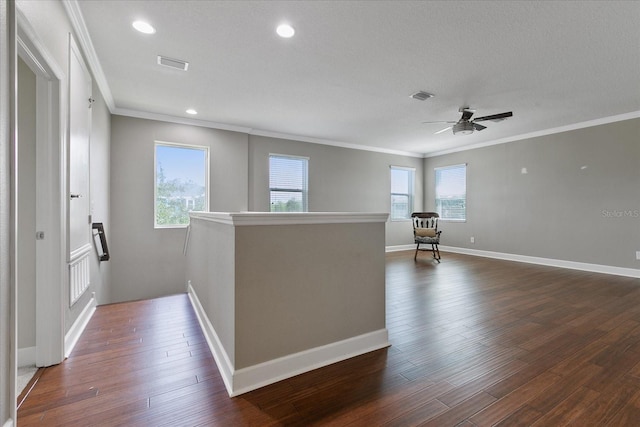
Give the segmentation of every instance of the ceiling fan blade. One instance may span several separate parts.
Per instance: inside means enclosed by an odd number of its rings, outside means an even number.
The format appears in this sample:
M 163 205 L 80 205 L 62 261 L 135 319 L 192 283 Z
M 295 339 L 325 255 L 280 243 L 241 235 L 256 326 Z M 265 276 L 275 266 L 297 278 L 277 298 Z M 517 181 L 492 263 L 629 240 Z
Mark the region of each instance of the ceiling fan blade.
M 485 121 L 489 120 L 494 121 L 500 121 L 513 116 L 513 112 L 507 112 L 503 113 L 480 117 L 474 119 L 474 122 L 481 121 Z
M 434 124 L 447 123 L 451 123 L 453 124 L 458 122 L 454 121 L 424 121 L 426 122 L 422 122 L 422 124 Z
M 473 116 L 474 112 L 473 110 L 465 109 L 463 110 L 462 111 L 462 115 L 461 120 L 463 121 L 467 121 Z
M 486 126 L 484 126 L 480 124 L 474 122 L 473 125 L 474 129 L 478 131 L 480 131 L 486 129 Z
M 447 131 L 453 128 L 451 127 L 453 126 L 448 126 L 450 127 L 445 128 L 434 133 L 434 135 L 436 135 Z

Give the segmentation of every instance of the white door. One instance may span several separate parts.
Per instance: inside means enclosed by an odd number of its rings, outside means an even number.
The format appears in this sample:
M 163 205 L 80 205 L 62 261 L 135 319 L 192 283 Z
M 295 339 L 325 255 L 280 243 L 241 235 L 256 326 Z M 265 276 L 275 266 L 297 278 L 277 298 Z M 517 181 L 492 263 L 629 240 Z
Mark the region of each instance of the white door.
M 91 78 L 77 47 L 71 38 L 70 42 L 69 69 L 69 209 L 69 290 L 70 305 L 77 301 L 89 285 L 90 274 L 89 270 L 91 247 L 90 184 L 89 179 L 89 144 L 91 121 L 91 97 L 92 83 Z

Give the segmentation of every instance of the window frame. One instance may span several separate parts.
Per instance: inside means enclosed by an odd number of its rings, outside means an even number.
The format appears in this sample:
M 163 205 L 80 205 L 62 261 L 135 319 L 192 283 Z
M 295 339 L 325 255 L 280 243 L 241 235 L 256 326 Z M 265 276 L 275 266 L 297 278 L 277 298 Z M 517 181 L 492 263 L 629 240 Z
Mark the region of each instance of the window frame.
M 457 164 L 439 167 L 434 168 L 434 194 L 435 210 L 439 215 L 439 220 L 447 222 L 456 222 L 463 223 L 467 221 L 467 179 L 468 163 L 461 163 Z M 464 168 L 464 218 L 454 218 L 444 217 L 442 211 L 442 206 L 437 201 L 442 199 L 439 198 L 438 189 L 438 172 L 444 170 L 450 170 L 456 168 Z
M 414 210 L 415 194 L 415 182 L 416 168 L 410 167 L 390 165 L 389 169 L 390 185 L 390 210 L 389 217 L 391 222 L 411 221 L 411 214 Z M 392 192 L 392 176 L 393 170 L 400 170 L 409 172 L 409 180 L 408 185 L 409 189 L 409 193 L 396 193 Z M 393 217 L 393 196 L 404 196 L 408 196 L 408 202 L 407 217 Z
M 272 210 L 271 199 L 272 191 L 281 192 L 300 192 L 302 195 L 302 212 L 309 212 L 308 206 L 309 184 L 309 157 L 284 154 L 274 153 L 269 153 L 268 158 L 268 189 L 269 201 L 268 212 L 274 212 Z M 295 160 L 304 160 L 303 177 L 302 181 L 303 187 L 301 191 L 295 188 L 271 188 L 271 158 L 279 158 Z
M 154 140 L 154 163 L 153 161 L 154 172 L 153 189 L 154 187 L 153 208 L 153 217 L 154 229 L 164 229 L 185 228 L 189 226 L 189 223 L 185 224 L 175 224 L 159 225 L 157 222 L 157 178 L 158 167 L 157 158 L 157 147 L 160 146 L 198 150 L 204 151 L 205 157 L 204 161 L 205 165 L 204 183 L 205 189 L 205 196 L 204 211 L 209 211 L 210 201 L 210 146 L 171 142 L 158 140 Z

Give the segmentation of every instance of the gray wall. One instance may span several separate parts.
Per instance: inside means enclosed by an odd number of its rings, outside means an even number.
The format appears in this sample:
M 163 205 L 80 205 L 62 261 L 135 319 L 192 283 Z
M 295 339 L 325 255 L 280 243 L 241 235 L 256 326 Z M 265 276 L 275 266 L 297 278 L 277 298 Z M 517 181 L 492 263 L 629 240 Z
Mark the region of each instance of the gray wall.
M 235 227 L 210 221 L 200 220 L 194 220 L 186 258 L 186 267 L 185 276 L 190 282 L 208 318 L 232 364 L 235 364 L 236 296 L 236 244 Z
M 640 250 L 640 118 L 440 156 L 425 159 L 426 209 L 434 209 L 434 167 L 467 163 L 467 219 L 465 223 L 442 222 L 442 245 L 627 268 L 640 268 L 640 261 L 635 260 L 635 252 Z M 475 244 L 470 243 L 470 236 L 475 236 Z M 522 174 L 522 168 L 526 168 L 528 173 Z
M 35 261 L 36 243 L 35 239 L 36 223 L 36 76 L 20 58 L 18 64 L 18 190 L 17 199 L 19 215 L 17 219 L 18 225 L 18 274 L 17 278 L 18 304 L 17 316 L 18 328 L 18 349 L 35 347 L 36 343 L 36 265 Z M 22 366 L 28 363 L 18 360 L 18 366 Z
M 153 229 L 154 141 L 161 141 L 210 146 L 210 211 L 269 211 L 268 154 L 275 153 L 309 157 L 309 211 L 364 212 L 390 212 L 390 165 L 416 168 L 416 210 L 421 209 L 423 189 L 422 159 L 250 135 L 201 127 L 113 115 L 111 132 L 112 140 L 111 144 L 112 270 L 112 302 L 155 297 L 185 291 L 185 261 L 182 253 L 186 229 Z M 387 222 L 386 233 L 386 245 L 412 244 L 412 229 L 409 221 Z
M 234 369 L 238 370 L 314 348 L 385 329 L 384 223 L 344 223 L 293 225 L 278 225 L 266 224 L 250 226 L 223 224 L 193 217 L 193 227 L 188 249 L 186 274 Z
M 154 141 L 159 141 L 210 146 L 210 211 L 238 211 L 247 210 L 247 134 L 120 116 L 112 116 L 111 127 L 111 220 L 112 284 L 111 300 L 115 302 L 155 297 L 185 291 L 185 262 L 183 251 L 186 228 L 154 229 Z
M 384 223 L 359 223 L 355 224 L 330 224 L 253 226 L 235 227 L 235 336 L 236 340 L 234 366 L 237 370 L 282 357 L 384 329 L 385 325 L 385 300 Z
M 422 159 L 418 158 L 373 152 L 295 141 L 256 136 L 250 136 L 249 141 L 250 158 L 249 179 L 249 209 L 255 211 L 269 211 L 269 169 L 268 157 L 270 153 L 309 157 L 309 212 L 390 212 L 390 165 L 416 168 L 414 210 L 421 210 L 423 203 L 423 188 Z M 388 221 L 386 228 L 386 246 L 393 246 L 413 243 L 412 227 L 410 221 Z

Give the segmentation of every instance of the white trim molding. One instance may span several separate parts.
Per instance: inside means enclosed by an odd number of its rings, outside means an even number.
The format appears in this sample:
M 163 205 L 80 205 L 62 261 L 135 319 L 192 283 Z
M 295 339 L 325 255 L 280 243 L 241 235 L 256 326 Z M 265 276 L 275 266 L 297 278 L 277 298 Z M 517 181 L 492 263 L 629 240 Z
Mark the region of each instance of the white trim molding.
M 496 140 L 458 147 L 451 149 L 436 151 L 427 153 L 422 157 L 429 158 L 459 152 L 490 146 L 513 142 L 525 139 L 530 139 L 548 135 L 555 134 L 617 122 L 622 121 L 640 118 L 640 111 L 636 111 L 613 116 L 605 117 L 558 127 L 522 134 Z
M 91 298 L 65 336 L 64 343 L 64 357 L 67 358 L 71 353 L 94 313 L 96 309 L 96 302 L 95 293 L 93 293 Z
M 111 113 L 115 108 L 115 103 L 105 75 L 94 47 L 77 0 L 63 0 L 62 3 L 68 16 L 77 37 L 82 50 L 85 54 L 87 61 L 105 102 Z
M 449 252 L 498 259 L 535 264 L 570 269 L 636 278 L 640 278 L 640 269 L 627 268 L 571 261 L 530 256 L 497 252 L 457 247 L 443 246 L 439 246 L 439 249 L 444 252 Z
M 187 285 L 188 296 L 193 307 L 210 350 L 218 367 L 229 396 L 233 389 L 233 374 L 234 370 L 233 365 L 220 340 L 214 328 L 205 312 L 195 291 L 189 282 Z
M 390 346 L 387 328 L 378 330 L 347 339 L 282 357 L 235 371 L 233 381 L 233 392 L 230 396 L 236 396 L 279 381 L 332 364 Z
M 70 259 L 68 264 L 69 272 L 69 307 L 73 306 L 90 286 L 90 256 L 92 248 L 91 244 L 87 244 L 71 252 Z
M 297 213 L 275 212 L 235 212 L 230 213 L 220 212 L 191 212 L 190 217 L 202 220 L 237 226 L 274 225 L 300 225 L 323 224 L 358 223 L 371 223 L 386 222 L 389 215 L 388 213 L 365 213 L 331 212 L 309 212 Z
M 405 244 L 407 245 L 402 245 L 386 246 L 385 248 L 385 252 L 389 253 L 394 252 L 406 251 L 411 250 L 415 250 L 416 246 L 415 244 Z
M 219 369 L 229 396 L 233 397 L 291 377 L 341 361 L 390 346 L 387 329 L 385 328 L 333 343 L 292 354 L 245 368 L 235 370 L 212 325 L 205 313 L 193 288 L 188 284 L 188 294 L 206 338 L 207 342 Z
M 457 253 L 469 255 L 520 262 L 563 268 L 629 277 L 640 278 L 640 269 L 628 268 L 579 262 L 521 255 L 473 249 L 439 245 L 440 251 L 445 252 Z M 411 244 L 405 245 L 386 246 L 386 253 L 415 250 L 415 245 Z

